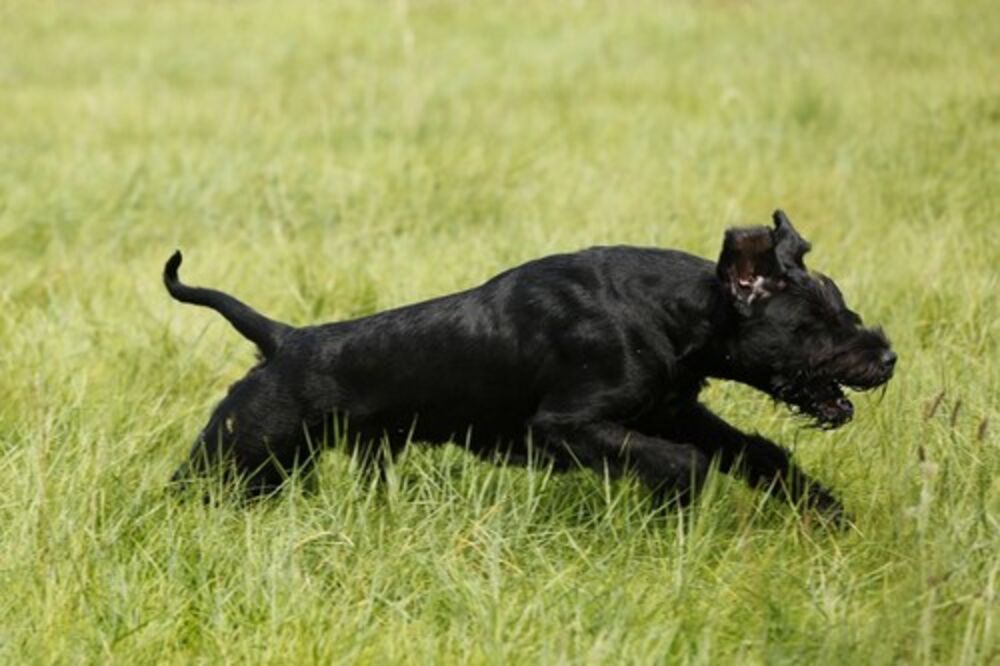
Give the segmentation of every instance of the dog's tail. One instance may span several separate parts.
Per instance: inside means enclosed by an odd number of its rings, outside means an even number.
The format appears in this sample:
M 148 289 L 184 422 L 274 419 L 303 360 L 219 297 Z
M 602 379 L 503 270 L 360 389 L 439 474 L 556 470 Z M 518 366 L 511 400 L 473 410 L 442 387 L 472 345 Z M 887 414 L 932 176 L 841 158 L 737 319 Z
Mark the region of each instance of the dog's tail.
M 282 340 L 293 328 L 287 325 L 267 318 L 233 297 L 217 290 L 188 286 L 180 282 L 177 271 L 182 262 L 182 254 L 178 249 L 165 264 L 163 275 L 164 284 L 171 296 L 181 302 L 208 307 L 217 311 L 231 323 L 238 332 L 256 344 L 265 359 L 271 358 L 280 346 Z

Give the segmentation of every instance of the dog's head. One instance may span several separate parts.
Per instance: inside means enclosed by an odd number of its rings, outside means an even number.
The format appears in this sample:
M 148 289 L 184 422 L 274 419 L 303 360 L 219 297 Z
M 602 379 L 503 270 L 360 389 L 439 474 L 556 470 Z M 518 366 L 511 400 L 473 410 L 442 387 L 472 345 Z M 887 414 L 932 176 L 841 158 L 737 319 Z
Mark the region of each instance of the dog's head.
M 727 345 L 725 362 L 727 374 L 736 380 L 747 383 L 808 414 L 822 427 L 836 428 L 853 417 L 853 405 L 844 394 L 843 387 L 866 391 L 884 384 L 892 377 L 897 357 L 881 328 L 865 328 L 860 317 L 847 307 L 838 288 L 829 277 L 807 271 L 802 259 L 811 247 L 792 226 L 784 212 L 774 211 L 774 228 L 758 227 L 727 230 L 716 273 L 735 312 L 736 332 Z

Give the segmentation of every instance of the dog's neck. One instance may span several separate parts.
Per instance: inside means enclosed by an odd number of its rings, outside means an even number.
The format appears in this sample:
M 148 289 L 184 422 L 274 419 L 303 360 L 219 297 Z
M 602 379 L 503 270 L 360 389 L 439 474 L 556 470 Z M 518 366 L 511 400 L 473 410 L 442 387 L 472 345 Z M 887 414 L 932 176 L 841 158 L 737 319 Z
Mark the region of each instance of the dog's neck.
M 688 286 L 684 297 L 673 296 L 665 301 L 665 308 L 672 319 L 681 324 L 668 333 L 677 353 L 678 369 L 694 375 L 714 377 L 724 379 L 737 379 L 733 374 L 732 355 L 730 340 L 736 336 L 739 316 L 733 307 L 724 287 L 713 274 Z

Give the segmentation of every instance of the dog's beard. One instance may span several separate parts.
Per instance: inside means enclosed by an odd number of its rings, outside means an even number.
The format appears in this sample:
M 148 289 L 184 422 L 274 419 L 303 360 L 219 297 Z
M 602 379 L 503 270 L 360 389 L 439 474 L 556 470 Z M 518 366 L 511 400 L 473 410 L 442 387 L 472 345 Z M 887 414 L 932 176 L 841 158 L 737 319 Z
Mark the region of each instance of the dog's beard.
M 790 384 L 782 382 L 776 388 L 773 394 L 775 398 L 790 406 L 793 411 L 811 418 L 816 426 L 825 429 L 835 429 L 847 423 L 853 418 L 854 410 L 853 403 L 847 398 L 841 385 L 835 381 L 829 380 Z
M 845 393 L 845 389 L 861 392 L 884 386 L 891 377 L 892 373 L 874 366 L 865 366 L 848 375 L 834 376 L 826 373 L 811 375 L 801 373 L 790 379 L 779 377 L 773 381 L 771 395 L 790 406 L 795 412 L 800 413 L 812 419 L 815 426 L 824 429 L 836 429 L 851 421 L 854 415 L 854 405 Z

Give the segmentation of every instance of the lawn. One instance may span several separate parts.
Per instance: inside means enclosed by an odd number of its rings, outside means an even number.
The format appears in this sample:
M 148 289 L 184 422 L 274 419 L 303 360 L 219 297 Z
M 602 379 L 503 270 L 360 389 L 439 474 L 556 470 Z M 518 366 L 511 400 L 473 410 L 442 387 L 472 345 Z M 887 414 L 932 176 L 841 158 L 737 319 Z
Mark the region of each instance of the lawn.
M 999 661 L 1000 489 L 998 306 L 1000 251 L 1000 4 L 991 1 L 775 2 L 34 2 L 11 0 L 0 12 L 0 663 L 552 663 L 985 664 Z M 164 489 L 214 403 L 254 361 L 254 349 L 212 312 L 172 302 L 159 282 L 162 264 L 177 246 L 185 251 L 184 279 L 232 291 L 274 318 L 298 324 L 357 316 L 476 285 L 506 267 L 549 253 L 611 243 L 676 247 L 714 258 L 726 226 L 766 223 L 773 208 L 783 207 L 814 247 L 809 265 L 835 277 L 853 308 L 887 330 L 901 359 L 885 395 L 858 395 L 856 421 L 833 433 L 811 429 L 760 393 L 732 384 L 713 383 L 705 399 L 729 420 L 788 445 L 807 470 L 838 492 L 856 523 L 836 532 L 720 474 L 691 510 L 656 515 L 635 482 L 491 467 L 453 448 L 410 450 L 394 469 L 385 493 L 372 492 L 339 451 L 324 456 L 314 484 L 253 507 L 180 501 Z

